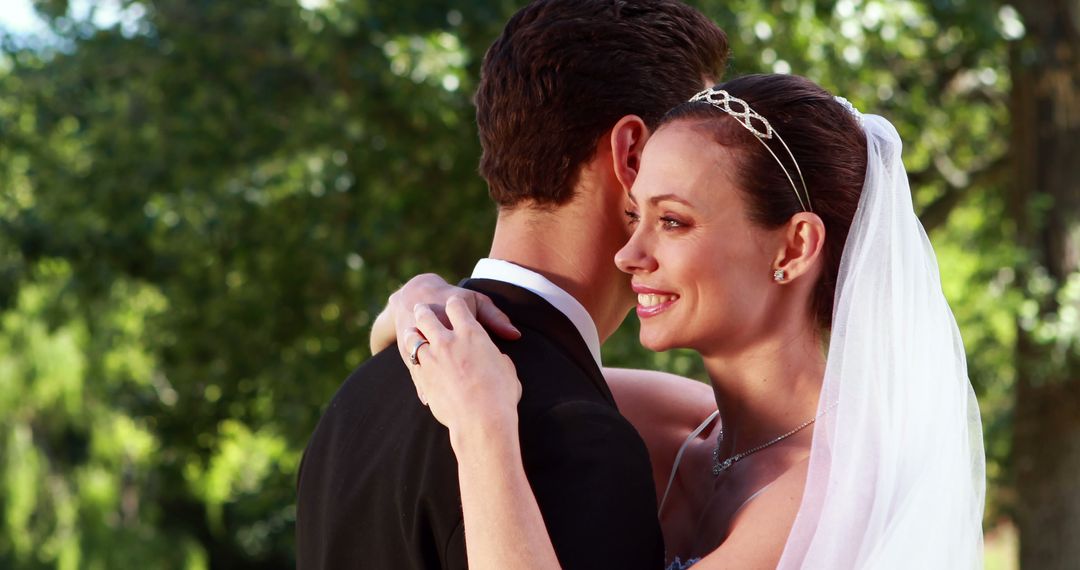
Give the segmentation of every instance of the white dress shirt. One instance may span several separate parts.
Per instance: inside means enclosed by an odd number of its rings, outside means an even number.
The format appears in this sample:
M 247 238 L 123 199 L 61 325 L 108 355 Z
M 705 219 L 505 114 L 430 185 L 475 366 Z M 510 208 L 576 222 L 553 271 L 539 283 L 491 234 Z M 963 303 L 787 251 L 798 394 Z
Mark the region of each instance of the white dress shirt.
M 548 302 L 566 316 L 576 328 L 588 347 L 598 366 L 602 366 L 598 332 L 595 323 L 583 305 L 568 293 L 540 274 L 513 263 L 497 259 L 483 258 L 478 261 L 472 274 L 472 278 L 497 280 L 517 286 L 536 294 Z

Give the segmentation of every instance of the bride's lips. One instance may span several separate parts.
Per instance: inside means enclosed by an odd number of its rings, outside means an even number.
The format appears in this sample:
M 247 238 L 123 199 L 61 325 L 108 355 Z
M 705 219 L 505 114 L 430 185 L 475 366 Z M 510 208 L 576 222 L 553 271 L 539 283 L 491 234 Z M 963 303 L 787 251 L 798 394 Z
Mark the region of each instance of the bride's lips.
M 636 309 L 637 314 L 641 319 L 652 317 L 665 311 L 679 300 L 679 296 L 674 293 L 634 284 L 632 287 L 633 291 L 638 294 L 638 303 Z

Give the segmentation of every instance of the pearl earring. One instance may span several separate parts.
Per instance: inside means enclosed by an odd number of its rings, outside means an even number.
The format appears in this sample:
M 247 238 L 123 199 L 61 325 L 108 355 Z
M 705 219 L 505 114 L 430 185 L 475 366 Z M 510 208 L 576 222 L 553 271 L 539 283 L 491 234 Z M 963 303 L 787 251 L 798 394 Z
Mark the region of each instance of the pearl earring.
M 774 271 L 773 276 L 774 281 L 778 283 L 783 282 L 786 276 L 785 270 L 781 268 Z

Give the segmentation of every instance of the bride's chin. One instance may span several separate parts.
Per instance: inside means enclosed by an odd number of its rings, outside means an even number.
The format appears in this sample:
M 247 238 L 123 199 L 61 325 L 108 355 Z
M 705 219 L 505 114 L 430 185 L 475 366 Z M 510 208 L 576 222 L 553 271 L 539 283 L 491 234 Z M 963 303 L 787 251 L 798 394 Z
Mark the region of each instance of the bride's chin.
M 653 335 L 646 334 L 643 330 L 639 336 L 639 343 L 645 348 L 653 352 L 661 352 L 669 350 L 676 347 L 666 340 Z

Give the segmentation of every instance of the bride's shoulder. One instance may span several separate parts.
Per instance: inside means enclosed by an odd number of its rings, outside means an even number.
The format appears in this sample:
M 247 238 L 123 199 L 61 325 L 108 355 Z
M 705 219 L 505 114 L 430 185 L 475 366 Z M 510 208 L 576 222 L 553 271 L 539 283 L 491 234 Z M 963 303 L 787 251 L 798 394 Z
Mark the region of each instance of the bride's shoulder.
M 634 427 L 645 441 L 654 465 L 654 475 L 660 484 L 667 479 L 677 451 L 690 434 L 717 410 L 711 386 L 695 380 L 658 371 L 605 368 L 604 373 L 620 412 Z
M 716 409 L 714 394 L 708 384 L 692 379 L 664 372 L 634 369 L 604 368 L 603 372 L 620 410 L 636 424 L 635 416 L 649 423 L 659 423 L 672 427 L 681 426 L 691 430 Z
M 652 464 L 654 479 L 657 485 L 657 497 L 660 502 L 665 492 L 665 484 L 669 477 L 678 451 L 691 433 L 716 411 L 715 397 L 710 386 L 701 382 L 672 374 L 654 371 L 610 368 L 605 368 L 603 372 L 621 414 L 632 424 L 647 446 Z

